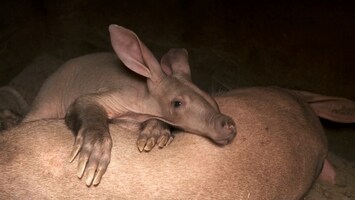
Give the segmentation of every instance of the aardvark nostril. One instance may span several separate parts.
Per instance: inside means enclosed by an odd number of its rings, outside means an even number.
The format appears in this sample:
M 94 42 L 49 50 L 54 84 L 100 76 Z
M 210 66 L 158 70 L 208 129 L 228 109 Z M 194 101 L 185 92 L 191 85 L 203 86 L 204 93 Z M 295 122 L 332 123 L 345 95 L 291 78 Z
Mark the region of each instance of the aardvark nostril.
M 224 131 L 225 130 L 227 133 L 234 134 L 236 133 L 236 126 L 234 121 L 232 121 L 234 120 L 228 117 L 227 116 L 224 120 L 223 119 L 221 124 Z
M 236 134 L 236 127 L 235 123 L 233 119 L 225 115 L 222 114 L 218 116 L 218 133 L 212 137 L 211 138 L 213 142 L 219 145 L 225 145 L 229 143 L 235 138 Z

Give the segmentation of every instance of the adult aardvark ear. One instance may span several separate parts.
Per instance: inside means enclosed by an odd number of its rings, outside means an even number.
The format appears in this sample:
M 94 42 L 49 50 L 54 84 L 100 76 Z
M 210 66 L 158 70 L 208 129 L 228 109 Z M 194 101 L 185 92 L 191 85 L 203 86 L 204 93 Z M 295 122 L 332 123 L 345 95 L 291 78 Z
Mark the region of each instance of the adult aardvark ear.
M 181 49 L 173 48 L 175 49 L 170 49 L 161 59 L 161 65 L 164 72 L 168 75 L 172 75 L 177 74 L 184 77 L 185 78 L 190 81 L 191 81 L 191 74 L 190 67 L 188 61 L 188 53 L 186 49 L 182 48 Z
M 292 90 L 295 92 L 305 101 L 310 105 L 313 110 L 318 116 L 335 122 L 344 123 L 355 123 L 355 102 L 351 100 L 344 98 L 329 96 L 322 95 L 304 91 L 296 90 Z
M 112 46 L 117 55 L 120 59 L 128 68 L 137 73 L 150 79 L 154 82 L 158 82 L 167 75 L 163 72 L 159 63 L 154 56 L 150 50 L 142 43 L 134 32 L 123 27 L 116 25 L 110 25 L 109 29 L 111 41 Z

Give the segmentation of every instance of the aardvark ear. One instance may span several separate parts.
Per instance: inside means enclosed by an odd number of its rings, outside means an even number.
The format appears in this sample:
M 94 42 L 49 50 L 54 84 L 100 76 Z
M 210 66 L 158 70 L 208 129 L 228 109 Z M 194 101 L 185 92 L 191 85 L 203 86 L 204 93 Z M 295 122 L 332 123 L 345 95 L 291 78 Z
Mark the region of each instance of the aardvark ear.
M 335 122 L 346 123 L 355 123 L 355 102 L 351 100 L 344 98 L 329 96 L 322 95 L 304 91 L 294 91 L 303 99 L 310 105 L 313 110 L 318 116 Z
M 182 49 L 170 49 L 161 59 L 161 65 L 164 72 L 168 75 L 178 74 L 178 75 L 182 76 L 188 80 L 191 81 L 191 74 L 190 67 L 188 61 L 188 53 L 186 49 L 180 48 Z
M 112 46 L 115 52 L 120 59 L 125 65 L 127 67 L 133 71 L 152 80 L 154 82 L 159 81 L 167 75 L 163 72 L 159 63 L 154 56 L 150 50 L 142 43 L 134 32 L 123 27 L 116 25 L 110 25 L 109 29 L 111 41 Z

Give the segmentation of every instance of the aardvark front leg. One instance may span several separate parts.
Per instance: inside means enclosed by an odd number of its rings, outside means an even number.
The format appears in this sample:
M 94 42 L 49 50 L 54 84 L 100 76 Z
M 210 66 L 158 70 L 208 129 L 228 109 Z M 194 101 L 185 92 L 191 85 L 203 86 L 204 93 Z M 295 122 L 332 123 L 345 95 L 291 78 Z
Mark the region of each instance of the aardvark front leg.
M 169 125 L 164 122 L 157 119 L 149 119 L 141 124 L 141 128 L 140 133 L 137 140 L 137 146 L 140 152 L 144 151 L 148 152 L 151 151 L 156 144 L 161 148 L 162 148 L 170 144 L 173 139 L 173 135 L 171 133 Z
M 91 100 L 90 96 L 85 96 L 79 98 L 71 104 L 66 114 L 65 119 L 66 124 L 72 131 L 75 137 L 75 141 L 72 152 L 70 156 L 70 162 L 72 162 L 79 153 L 78 170 L 77 174 L 79 178 L 86 177 L 86 183 L 89 187 L 91 184 L 95 185 L 99 184 L 101 179 L 107 168 L 110 161 L 111 150 L 112 146 L 112 140 L 109 131 L 107 114 L 102 106 Z

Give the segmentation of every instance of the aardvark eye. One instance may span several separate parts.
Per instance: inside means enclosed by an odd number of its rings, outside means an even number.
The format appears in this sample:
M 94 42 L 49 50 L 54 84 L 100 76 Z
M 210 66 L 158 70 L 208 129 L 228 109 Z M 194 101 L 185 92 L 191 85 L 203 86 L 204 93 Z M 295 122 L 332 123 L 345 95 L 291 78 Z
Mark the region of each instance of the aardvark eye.
M 175 108 L 179 108 L 182 104 L 182 102 L 178 100 L 174 100 L 172 103 L 173 107 Z

